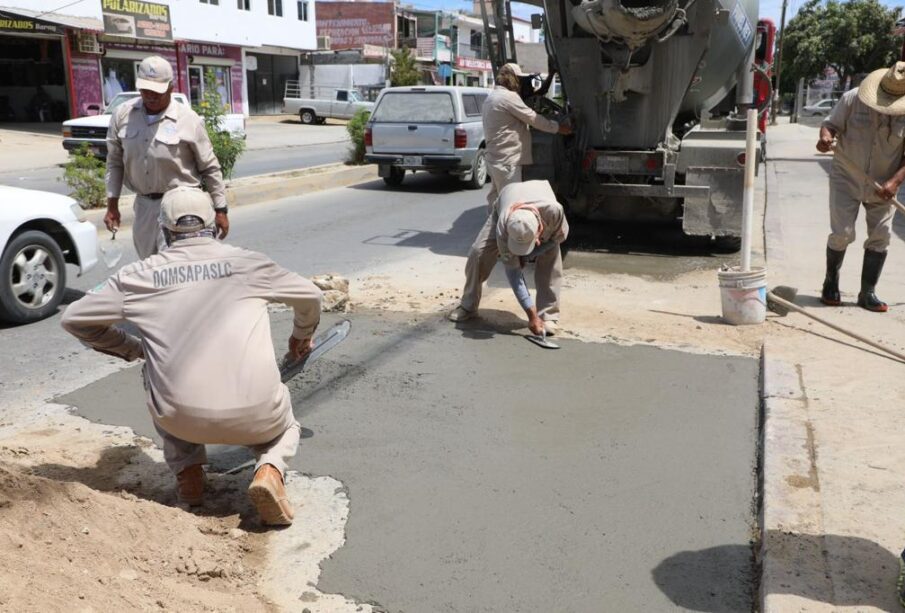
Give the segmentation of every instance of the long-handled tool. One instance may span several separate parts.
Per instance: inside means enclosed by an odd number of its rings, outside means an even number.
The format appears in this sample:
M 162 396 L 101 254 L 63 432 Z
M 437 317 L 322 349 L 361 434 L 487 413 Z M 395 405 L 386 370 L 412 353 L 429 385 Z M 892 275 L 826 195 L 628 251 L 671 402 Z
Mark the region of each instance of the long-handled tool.
M 781 316 L 785 316 L 791 311 L 799 313 L 844 334 L 895 357 L 905 363 L 905 354 L 899 352 L 878 342 L 865 337 L 811 313 L 793 303 L 798 293 L 796 288 L 785 286 L 777 286 L 767 294 L 767 305 L 770 310 Z

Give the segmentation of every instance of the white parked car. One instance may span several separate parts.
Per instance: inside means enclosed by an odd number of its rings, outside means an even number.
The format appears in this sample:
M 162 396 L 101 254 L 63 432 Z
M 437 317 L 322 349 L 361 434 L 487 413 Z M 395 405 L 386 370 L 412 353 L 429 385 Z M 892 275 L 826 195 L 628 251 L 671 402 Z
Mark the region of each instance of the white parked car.
M 363 100 L 360 94 L 356 90 L 344 89 L 332 89 L 320 92 L 318 98 L 302 97 L 302 93 L 309 93 L 308 88 L 302 89 L 297 81 L 289 80 L 286 85 L 282 109 L 283 114 L 297 114 L 302 124 L 324 123 L 328 118 L 341 119 L 350 119 L 360 110 L 373 111 L 374 103 Z
M 0 185 L 0 320 L 16 323 L 27 323 L 41 319 L 54 313 L 62 300 L 67 278 L 66 263 L 79 267 L 79 275 L 86 273 L 97 264 L 97 232 L 95 226 L 86 220 L 86 216 L 80 205 L 72 198 L 54 193 L 10 187 Z
M 77 149 L 84 143 L 88 143 L 97 157 L 105 158 L 107 153 L 106 138 L 107 132 L 114 110 L 123 103 L 139 97 L 141 93 L 135 92 L 123 92 L 115 96 L 103 114 L 68 120 L 62 123 L 63 146 L 66 150 L 71 152 Z M 246 127 L 244 114 L 226 114 L 221 117 L 221 128 L 238 138 L 246 138 Z M 173 99 L 177 102 L 186 105 L 190 104 L 184 93 L 173 92 Z
M 824 116 L 829 115 L 836 103 L 836 101 L 831 99 L 824 99 L 812 105 L 807 105 L 802 108 L 802 112 L 804 116 Z

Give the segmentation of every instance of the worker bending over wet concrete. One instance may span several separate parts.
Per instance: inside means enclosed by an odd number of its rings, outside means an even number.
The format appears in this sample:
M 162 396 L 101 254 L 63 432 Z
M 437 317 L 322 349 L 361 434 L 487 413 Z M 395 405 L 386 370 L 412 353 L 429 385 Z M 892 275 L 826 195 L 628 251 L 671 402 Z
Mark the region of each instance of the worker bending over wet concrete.
M 826 274 L 821 295 L 823 304 L 834 306 L 842 305 L 839 287 L 839 273 L 847 246 L 855 240 L 855 224 L 861 204 L 865 209 L 868 237 L 864 244 L 864 256 L 858 305 L 870 311 L 885 312 L 889 307 L 876 296 L 875 289 L 886 260 L 894 209 L 889 201 L 895 196 L 905 177 L 903 154 L 905 147 L 905 62 L 898 62 L 893 68 L 873 71 L 858 87 L 845 93 L 821 127 L 817 149 L 823 153 L 832 150 L 835 137 L 837 150 L 858 168 L 853 168 L 838 155 L 834 158 L 830 175 L 830 216 L 831 230 L 826 247 Z M 882 183 L 879 189 L 873 184 L 874 180 Z
M 210 196 L 196 188 L 180 187 L 166 192 L 161 202 L 161 223 L 168 248 L 160 253 L 126 267 L 65 310 L 62 326 L 93 349 L 131 361 L 144 357 L 143 376 L 149 412 L 164 443 L 164 458 L 176 477 L 179 499 L 193 507 L 203 503 L 205 444 L 247 445 L 258 460 L 249 493 L 265 525 L 289 525 L 294 515 L 283 484 L 287 461 L 297 450 L 301 428 L 294 418 L 289 391 L 281 382 L 272 342 L 267 304 L 280 302 L 295 309 L 294 325 L 288 344 L 290 357 L 297 359 L 307 353 L 320 317 L 321 291 L 311 282 L 283 268 L 261 254 L 230 246 L 216 240 L 215 215 Z M 113 325 L 126 320 L 138 328 L 140 339 Z
M 485 157 L 492 185 L 488 197 L 488 218 L 469 251 L 465 269 L 466 280 L 460 305 L 447 316 L 453 321 L 465 321 L 475 316 L 481 299 L 482 287 L 496 262 L 496 239 L 494 230 L 497 223 L 496 209 L 498 197 L 504 187 L 522 180 L 522 166 L 532 163 L 530 126 L 549 133 L 570 134 L 572 130 L 568 122 L 559 123 L 539 115 L 524 103 L 518 93 L 521 87 L 521 77 L 526 77 L 517 64 L 509 63 L 501 67 L 497 79 L 497 84 L 482 106 L 482 118 L 486 143 Z
M 525 310 L 532 333 L 552 335 L 556 333 L 560 312 L 559 302 L 562 283 L 562 259 L 560 245 L 567 237 L 569 229 L 563 207 L 556 200 L 554 192 L 547 181 L 530 181 L 522 183 L 515 183 L 504 187 L 500 195 L 498 217 L 493 233 L 496 242 L 488 250 L 494 257 L 494 262 L 498 256 L 505 266 L 506 275 L 520 305 Z M 532 299 L 523 275 L 524 266 L 532 259 L 535 263 L 535 284 L 537 296 L 537 305 Z

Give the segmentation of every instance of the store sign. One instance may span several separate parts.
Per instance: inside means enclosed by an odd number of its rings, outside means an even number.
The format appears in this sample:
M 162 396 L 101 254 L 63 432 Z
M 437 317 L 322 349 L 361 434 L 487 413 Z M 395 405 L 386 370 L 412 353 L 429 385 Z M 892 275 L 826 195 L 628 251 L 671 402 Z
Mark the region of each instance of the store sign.
M 173 40 L 169 6 L 140 0 L 101 0 L 101 4 L 105 33 L 109 35 L 130 38 L 136 38 L 156 40 Z
M 29 17 L 25 17 L 0 11 L 0 31 L 30 34 L 40 34 L 63 35 L 64 31 L 62 27 L 58 25 Z
M 456 57 L 456 68 L 462 70 L 472 70 L 488 72 L 492 71 L 491 61 L 482 59 L 462 57 Z
M 187 54 L 211 57 L 226 58 L 228 54 L 226 48 L 222 46 L 213 44 L 182 43 L 182 48 Z
M 245 66 L 246 70 L 251 71 L 256 71 L 258 68 L 258 64 L 257 57 L 248 55 L 245 59 Z

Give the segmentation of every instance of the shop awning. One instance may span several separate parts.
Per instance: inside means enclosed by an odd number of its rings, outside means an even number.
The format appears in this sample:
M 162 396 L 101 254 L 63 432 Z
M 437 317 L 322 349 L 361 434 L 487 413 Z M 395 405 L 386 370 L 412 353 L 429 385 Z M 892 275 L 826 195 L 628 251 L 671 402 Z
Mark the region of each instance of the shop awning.
M 37 11 L 15 7 L 0 6 L 0 32 L 10 32 L 22 34 L 33 34 L 64 35 L 63 28 L 68 28 L 98 32 L 103 32 L 103 23 L 98 19 L 66 15 L 54 12 Z

